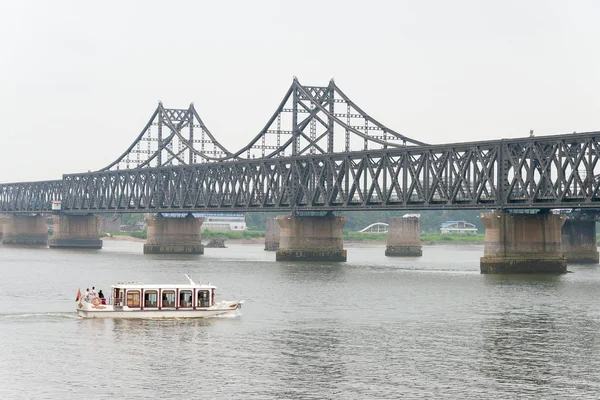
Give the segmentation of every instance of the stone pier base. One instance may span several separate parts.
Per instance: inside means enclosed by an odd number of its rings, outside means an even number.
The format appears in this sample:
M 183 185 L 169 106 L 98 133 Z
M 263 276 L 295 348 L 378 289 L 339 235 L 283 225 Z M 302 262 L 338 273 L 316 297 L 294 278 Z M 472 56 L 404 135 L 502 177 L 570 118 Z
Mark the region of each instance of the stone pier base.
M 265 246 L 264 251 L 276 251 L 279 249 L 280 235 L 280 228 L 275 218 L 267 218 L 266 223 Z
M 167 218 L 160 215 L 146 218 L 147 228 L 147 240 L 143 250 L 144 254 L 204 254 L 204 247 L 201 243 L 201 227 L 203 220 L 200 218 L 196 218 L 190 213 L 184 218 Z
M 51 248 L 69 248 L 92 249 L 101 249 L 103 244 L 99 234 L 100 217 L 92 215 L 53 215 L 54 232 L 51 239 L 48 240 L 48 246 Z
M 419 218 L 415 216 L 409 217 L 391 217 L 388 229 L 388 238 L 385 256 L 400 257 L 418 257 L 422 256 L 422 247 L 420 237 L 420 225 Z
M 596 230 L 596 221 L 572 220 L 567 219 L 562 228 L 562 249 L 568 263 L 578 263 L 599 264 L 599 253 L 597 249 Z
M 4 223 L 7 222 L 7 217 L 0 215 L 0 239 L 1 241 L 3 237 L 4 227 Z
M 422 246 L 394 246 L 386 245 L 385 255 L 391 257 L 422 257 Z
M 480 273 L 502 274 L 513 273 L 567 273 L 566 260 L 562 253 L 561 244 L 561 228 L 565 221 L 564 215 L 557 215 L 548 213 L 532 214 L 511 214 L 500 212 L 488 212 L 480 214 L 480 217 L 486 229 L 485 238 L 484 256 L 480 260 Z
M 48 228 L 45 217 L 38 215 L 33 216 L 25 215 L 19 215 L 15 214 L 7 217 L 3 225 L 3 234 L 2 243 L 8 245 L 20 245 L 43 246 L 47 245 L 48 235 Z
M 278 216 L 276 219 L 280 228 L 280 236 L 279 249 L 276 254 L 276 261 L 346 261 L 347 257 L 347 252 L 343 248 L 342 229 L 347 219 L 344 217 L 339 217 L 331 215 L 324 216 Z

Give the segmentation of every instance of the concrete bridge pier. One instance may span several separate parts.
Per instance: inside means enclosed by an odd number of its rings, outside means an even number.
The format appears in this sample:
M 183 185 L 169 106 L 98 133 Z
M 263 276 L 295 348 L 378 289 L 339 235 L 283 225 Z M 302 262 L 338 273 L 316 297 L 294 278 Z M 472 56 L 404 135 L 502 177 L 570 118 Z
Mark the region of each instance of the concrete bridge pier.
M 10 215 L 4 220 L 3 229 L 3 234 L 2 243 L 8 245 L 21 245 L 46 246 L 48 238 L 48 228 L 46 220 L 42 215 L 23 215 L 13 214 L 15 215 Z
M 147 240 L 143 250 L 144 254 L 160 254 L 164 253 L 175 254 L 204 254 L 204 247 L 201 243 L 201 226 L 203 222 L 203 218 L 196 218 L 190 213 L 184 218 L 166 218 L 161 215 L 146 217 L 147 231 Z
M 419 218 L 415 216 L 409 217 L 391 217 L 388 229 L 388 237 L 387 246 L 385 252 L 385 256 L 408 257 L 418 257 L 422 256 L 422 246 L 420 238 L 420 223 Z
M 3 237 L 4 228 L 4 224 L 7 220 L 7 217 L 0 215 L 0 241 Z
M 530 214 L 512 214 L 497 211 L 493 212 L 480 213 L 480 217 L 486 229 L 485 238 L 484 256 L 480 259 L 480 272 L 494 274 L 527 273 L 567 273 L 566 267 L 567 263 L 561 248 L 561 229 L 565 221 L 565 216 L 548 213 Z
M 62 215 L 53 215 L 53 221 L 54 231 L 52 237 L 48 241 L 49 248 L 69 248 L 92 249 L 102 249 L 103 243 L 100 238 L 99 227 L 101 218 L 91 214 L 85 215 Z
M 591 263 L 595 264 L 599 263 L 599 255 L 597 247 L 596 230 L 596 221 L 574 220 L 567 219 L 562 228 L 562 249 L 568 263 Z
M 276 261 L 347 261 L 347 252 L 343 248 L 342 230 L 347 218 L 329 214 L 324 216 L 278 216 L 276 220 L 280 228 L 280 236 L 279 249 L 276 254 Z
M 267 218 L 266 221 L 265 247 L 264 250 L 267 251 L 276 251 L 279 249 L 280 235 L 280 226 L 275 218 Z

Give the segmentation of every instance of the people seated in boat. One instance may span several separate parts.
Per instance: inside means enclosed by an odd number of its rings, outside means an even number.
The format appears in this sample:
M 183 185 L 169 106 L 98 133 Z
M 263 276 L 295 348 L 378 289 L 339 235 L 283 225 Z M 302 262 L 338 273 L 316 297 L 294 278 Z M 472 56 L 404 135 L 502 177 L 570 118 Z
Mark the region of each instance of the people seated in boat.
M 93 286 L 91 291 L 89 292 L 91 292 L 91 296 L 97 296 L 97 294 L 95 290 L 95 287 Z
M 100 297 L 101 303 L 101 304 L 105 305 L 106 304 L 106 300 L 104 295 L 101 289 L 100 291 L 99 289 L 98 294 L 99 299 Z
M 185 293 L 181 293 L 180 296 L 180 307 L 186 308 L 187 307 L 191 307 L 191 299 L 188 301 L 186 298 L 186 297 Z
M 90 289 L 88 288 L 86 288 L 86 293 L 84 297 L 84 299 L 86 302 L 90 302 L 91 301 L 91 297 L 92 297 L 90 293 Z

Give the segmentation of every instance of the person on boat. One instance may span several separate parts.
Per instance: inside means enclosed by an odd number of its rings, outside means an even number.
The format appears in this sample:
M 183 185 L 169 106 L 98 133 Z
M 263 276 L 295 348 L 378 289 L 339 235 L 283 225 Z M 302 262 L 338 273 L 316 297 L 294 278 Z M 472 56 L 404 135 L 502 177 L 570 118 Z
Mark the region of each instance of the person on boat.
M 106 300 L 104 295 L 102 291 L 103 290 L 99 290 L 98 292 L 98 296 L 100 299 L 102 304 L 104 305 L 106 304 Z
M 91 296 L 97 296 L 97 294 L 95 290 L 95 287 L 92 287 L 91 294 Z
M 90 289 L 88 288 L 86 288 L 86 293 L 84 297 L 84 299 L 86 302 L 90 302 L 91 301 L 91 297 L 92 297 L 90 293 Z

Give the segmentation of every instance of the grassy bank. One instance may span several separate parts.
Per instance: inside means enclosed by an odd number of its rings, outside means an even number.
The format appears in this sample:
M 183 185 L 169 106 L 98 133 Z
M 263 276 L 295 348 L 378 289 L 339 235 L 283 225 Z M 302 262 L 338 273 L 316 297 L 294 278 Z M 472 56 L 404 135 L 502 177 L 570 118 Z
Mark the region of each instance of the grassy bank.
M 444 234 L 446 235 L 438 234 L 421 234 L 421 241 L 424 243 L 459 243 L 469 244 L 484 243 L 484 234 L 470 235 L 458 235 Z
M 421 241 L 424 243 L 463 243 L 468 244 L 484 242 L 484 235 L 452 235 L 430 234 L 421 234 Z M 233 240 L 240 239 L 248 239 L 261 238 L 265 236 L 265 231 L 241 231 L 219 232 L 207 230 L 202 232 L 202 239 L 220 238 Z M 343 232 L 343 240 L 362 241 L 366 241 L 387 242 L 387 233 L 375 233 Z M 111 236 L 131 236 L 136 238 L 147 239 L 147 231 L 132 231 L 130 232 L 120 232 L 110 233 Z
M 247 230 L 243 231 L 216 232 L 208 230 L 202 231 L 202 239 L 206 238 L 209 239 L 213 238 L 236 239 L 247 239 L 260 238 L 265 236 L 265 231 L 251 231 Z
M 232 239 L 248 239 L 264 237 L 266 233 L 259 231 L 242 231 L 220 232 L 214 232 L 207 230 L 202 232 L 202 238 L 205 239 L 217 238 Z M 103 233 L 100 235 L 105 236 L 109 235 L 112 236 L 129 236 L 142 239 L 147 239 L 147 231 L 125 231 L 123 232 L 116 232 L 107 234 Z
M 101 233 L 101 236 L 109 236 L 107 235 L 114 236 L 129 236 L 141 239 L 147 239 L 147 233 L 144 229 L 144 231 L 129 231 L 117 232 L 105 233 Z
M 431 234 L 425 233 L 421 235 L 421 242 L 426 243 L 484 243 L 484 234 L 476 235 L 451 235 Z M 387 233 L 373 233 L 373 234 L 354 232 L 344 232 L 343 238 L 344 240 L 363 241 L 372 241 L 387 242 Z

